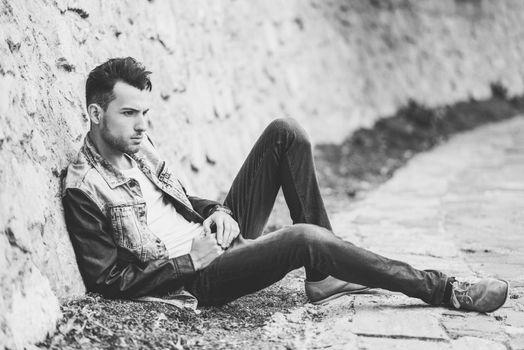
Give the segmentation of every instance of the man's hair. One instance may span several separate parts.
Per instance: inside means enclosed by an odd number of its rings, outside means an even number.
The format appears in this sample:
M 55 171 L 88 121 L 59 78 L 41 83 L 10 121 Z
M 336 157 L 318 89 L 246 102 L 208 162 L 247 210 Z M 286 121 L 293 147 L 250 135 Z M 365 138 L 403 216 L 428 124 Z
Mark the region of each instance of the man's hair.
M 149 78 L 151 72 L 146 70 L 143 64 L 131 57 L 117 58 L 110 59 L 95 68 L 90 72 L 86 82 L 86 106 L 95 103 L 101 106 L 105 112 L 110 102 L 115 98 L 113 91 L 114 85 L 118 82 L 123 82 L 141 90 L 151 91 L 152 84 Z

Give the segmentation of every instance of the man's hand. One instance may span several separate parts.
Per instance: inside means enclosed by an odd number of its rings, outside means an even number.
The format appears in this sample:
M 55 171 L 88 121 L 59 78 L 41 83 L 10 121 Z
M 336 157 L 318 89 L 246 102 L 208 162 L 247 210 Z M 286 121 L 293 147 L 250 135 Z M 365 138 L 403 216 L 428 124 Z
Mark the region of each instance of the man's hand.
M 228 248 L 233 240 L 238 236 L 240 232 L 238 224 L 230 215 L 221 211 L 216 211 L 206 219 L 203 223 L 204 229 L 207 235 L 211 233 L 211 225 L 214 224 L 216 225 L 216 240 L 219 245 L 224 249 Z
M 213 260 L 225 251 L 217 244 L 215 236 L 216 235 L 206 234 L 204 235 L 200 235 L 194 238 L 192 244 L 190 254 L 195 270 L 198 271 L 203 269 L 209 265 Z

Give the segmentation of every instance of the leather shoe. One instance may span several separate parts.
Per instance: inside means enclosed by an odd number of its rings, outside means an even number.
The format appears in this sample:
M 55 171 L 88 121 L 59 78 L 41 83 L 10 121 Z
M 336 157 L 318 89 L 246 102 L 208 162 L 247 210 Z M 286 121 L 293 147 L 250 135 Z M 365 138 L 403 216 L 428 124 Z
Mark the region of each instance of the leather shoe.
M 500 279 L 486 278 L 474 283 L 456 281 L 452 283 L 452 290 L 450 300 L 450 302 L 454 308 L 481 312 L 493 312 L 502 306 L 508 298 L 509 290 L 509 282 Z
M 362 293 L 370 289 L 369 287 L 344 281 L 331 276 L 328 277 L 320 281 L 305 281 L 305 289 L 306 295 L 310 303 L 315 304 L 321 304 L 345 295 L 350 294 Z

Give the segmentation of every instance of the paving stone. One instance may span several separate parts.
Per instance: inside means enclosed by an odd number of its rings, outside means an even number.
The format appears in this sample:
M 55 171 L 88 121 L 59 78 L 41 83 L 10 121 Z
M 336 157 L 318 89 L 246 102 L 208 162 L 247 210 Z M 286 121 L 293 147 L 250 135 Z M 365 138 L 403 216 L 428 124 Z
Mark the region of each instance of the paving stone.
M 524 167 L 524 118 L 517 118 L 509 122 L 486 127 L 456 137 L 446 144 L 428 153 L 415 157 L 389 181 L 360 202 L 353 205 L 351 213 L 344 213 L 340 220 L 365 247 L 390 258 L 405 261 L 420 269 L 435 268 L 459 277 L 478 276 L 491 276 L 510 279 L 512 287 L 509 301 L 496 312 L 488 315 L 437 308 L 425 307 L 418 301 L 396 293 L 377 291 L 370 295 L 355 296 L 355 314 L 349 330 L 358 335 L 359 349 L 418 349 L 422 348 L 449 349 L 506 349 L 505 343 L 513 349 L 524 349 L 524 281 Z
M 523 273 L 523 264 L 512 264 L 487 262 L 483 263 L 470 262 L 469 265 L 473 270 L 480 274 L 485 276 L 489 276 L 518 281 L 522 279 Z
M 467 337 L 462 337 L 452 341 L 450 349 L 457 350 L 468 350 L 466 349 L 475 350 L 506 350 L 506 346 L 502 343 L 480 338 L 465 336 Z
M 358 338 L 358 348 L 361 350 L 409 350 L 446 350 L 450 349 L 450 345 L 446 342 L 414 339 L 404 339 L 382 338 L 376 338 L 360 336 Z
M 501 315 L 504 319 L 504 323 L 509 326 L 520 328 L 522 329 L 522 330 L 524 334 L 524 312 L 520 311 L 512 310 L 504 310 L 501 314 Z
M 508 249 L 502 250 L 503 248 L 494 249 L 490 247 L 483 250 L 477 250 L 472 253 L 468 252 L 467 257 L 468 261 L 478 263 L 486 263 L 490 264 L 503 262 L 507 264 L 511 264 L 524 265 L 524 253 Z
M 381 289 L 374 289 L 364 294 L 357 294 L 353 295 L 354 300 L 353 303 L 354 313 L 361 310 L 370 310 L 379 307 L 382 309 L 389 309 L 393 310 L 410 309 L 422 308 L 434 313 L 439 313 L 440 308 L 434 308 L 415 298 L 411 298 L 402 294 L 397 292 L 393 292 Z
M 324 324 L 321 331 L 311 340 L 307 344 L 308 348 L 321 349 L 329 345 L 328 349 L 339 349 L 343 350 L 350 349 L 357 349 L 357 336 L 353 333 L 348 331 L 349 327 L 349 321 L 347 317 L 339 317 L 323 322 Z
M 505 331 L 509 336 L 509 342 L 508 340 L 509 345 L 512 350 L 520 350 L 524 349 L 524 329 L 520 328 L 509 326 L 505 327 Z
M 378 306 L 368 309 L 360 308 L 356 308 L 356 313 L 349 329 L 354 333 L 358 335 L 362 335 L 382 337 L 396 337 L 419 338 L 427 340 L 444 340 L 449 339 L 440 325 L 437 315 L 427 311 L 425 307 L 412 309 L 403 307 L 393 308 L 385 308 Z
M 472 336 L 473 337 L 490 339 L 499 341 L 503 341 L 507 338 L 503 330 L 504 324 L 489 315 L 485 315 L 472 312 L 463 312 L 462 314 L 451 318 L 449 315 L 445 315 L 441 320 L 442 325 L 443 325 L 448 333 L 453 337 Z

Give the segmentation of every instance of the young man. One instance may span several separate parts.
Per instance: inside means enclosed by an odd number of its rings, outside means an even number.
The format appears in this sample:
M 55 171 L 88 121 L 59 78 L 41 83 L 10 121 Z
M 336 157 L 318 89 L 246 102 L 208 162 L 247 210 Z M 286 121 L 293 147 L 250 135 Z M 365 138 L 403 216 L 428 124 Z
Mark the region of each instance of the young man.
M 264 288 L 280 280 L 290 271 L 304 266 L 306 270 L 305 292 L 311 302 L 320 303 L 343 294 L 362 291 L 370 287 L 398 291 L 431 304 L 490 313 L 502 306 L 507 298 L 509 286 L 505 280 L 485 279 L 475 284 L 460 282 L 438 271 L 416 269 L 405 263 L 383 257 L 344 241 L 334 235 L 319 192 L 309 140 L 302 128 L 293 120 L 274 120 L 257 141 L 235 179 L 224 204 L 187 195 L 184 188 L 159 155 L 146 133 L 146 121 L 152 84 L 144 67 L 132 58 L 110 59 L 89 73 L 86 85 L 86 100 L 91 126 L 76 160 L 69 165 L 64 184 L 63 200 L 66 222 L 87 290 L 114 298 L 130 298 L 152 295 L 162 295 L 183 289 L 193 294 L 202 305 L 219 305 Z M 279 188 L 282 188 L 294 225 L 261 236 Z

